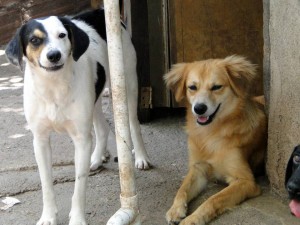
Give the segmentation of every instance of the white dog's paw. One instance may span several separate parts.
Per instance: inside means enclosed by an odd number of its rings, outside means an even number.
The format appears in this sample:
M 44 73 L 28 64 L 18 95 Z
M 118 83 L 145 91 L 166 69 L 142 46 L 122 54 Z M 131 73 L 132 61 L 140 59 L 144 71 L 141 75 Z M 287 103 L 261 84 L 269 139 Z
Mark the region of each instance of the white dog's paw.
M 88 225 L 86 221 L 85 220 L 85 219 L 80 218 L 76 218 L 72 217 L 70 220 L 69 225 Z
M 102 91 L 102 96 L 105 97 L 109 97 L 110 96 L 110 92 L 109 88 L 104 88 L 103 93 Z
M 52 217 L 42 216 L 38 222 L 37 221 L 36 225 L 57 225 L 56 217 Z
M 51 206 L 53 207 L 45 208 L 44 207 L 43 212 L 41 217 L 37 223 L 35 224 L 38 225 L 57 225 L 57 213 L 58 211 L 55 205 L 55 204 Z
M 69 214 L 69 225 L 87 225 L 87 223 L 85 219 L 84 213 L 80 212 L 76 211 L 78 210 L 73 211 L 71 210 Z M 79 213 L 74 213 L 77 212 Z
M 148 156 L 147 153 L 143 154 L 139 152 L 136 152 L 134 148 L 132 151 L 132 153 L 135 157 L 135 167 L 138 169 L 143 170 L 147 170 L 151 168 L 151 164 Z
M 84 215 L 79 215 L 82 213 L 74 214 L 76 213 L 71 213 L 70 211 L 69 218 L 70 218 L 69 225 L 87 225 L 87 223 L 85 219 Z
M 91 157 L 91 163 L 90 170 L 92 171 L 96 170 L 102 166 L 104 162 L 105 163 L 109 161 L 110 155 L 108 151 L 105 152 L 104 155 L 101 156 L 97 155 L 96 151 L 95 150 Z
M 69 223 L 69 225 L 88 225 L 86 221 L 82 219 L 76 218 L 73 219 L 72 217 Z
M 96 170 L 102 166 L 102 161 L 101 160 L 97 161 L 99 160 L 93 162 L 92 160 L 90 168 L 91 171 L 95 171 Z
M 136 158 L 135 161 L 135 167 L 138 169 L 142 170 L 146 170 L 150 169 L 151 165 L 148 159 L 142 158 Z

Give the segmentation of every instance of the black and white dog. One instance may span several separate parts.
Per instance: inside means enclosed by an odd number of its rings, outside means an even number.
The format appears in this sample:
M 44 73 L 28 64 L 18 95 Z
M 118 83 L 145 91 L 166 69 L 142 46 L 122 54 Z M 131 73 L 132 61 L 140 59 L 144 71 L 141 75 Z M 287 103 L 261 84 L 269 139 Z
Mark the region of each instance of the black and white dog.
M 76 177 L 69 225 L 86 225 L 85 214 L 85 200 L 87 179 L 90 169 L 97 169 L 106 158 L 106 147 L 109 128 L 103 115 L 100 95 L 109 74 L 104 9 L 82 13 L 72 18 L 53 16 L 31 20 L 20 28 L 6 48 L 6 55 L 11 63 L 23 69 L 23 60 L 25 61 L 24 96 L 24 110 L 29 127 L 33 134 L 34 151 L 40 174 L 43 194 L 43 209 L 42 216 L 36 225 L 57 225 L 57 210 L 52 181 L 52 173 L 51 150 L 49 140 L 50 131 L 67 132 L 73 140 L 75 147 L 75 159 Z M 130 128 L 132 140 L 135 151 L 135 166 L 140 169 L 147 169 L 149 165 L 149 159 L 144 147 L 137 115 L 137 96 L 138 90 L 136 68 L 136 54 L 129 35 L 122 26 L 122 37 L 126 82 L 127 87 Z M 94 126 L 96 138 L 96 145 L 92 155 L 92 126 Z
M 285 183 L 287 191 L 288 191 L 289 197 L 291 199 L 290 206 L 289 204 L 292 214 L 293 214 L 297 217 L 300 218 L 300 145 L 299 145 L 295 147 L 295 148 L 289 159 L 286 171 Z

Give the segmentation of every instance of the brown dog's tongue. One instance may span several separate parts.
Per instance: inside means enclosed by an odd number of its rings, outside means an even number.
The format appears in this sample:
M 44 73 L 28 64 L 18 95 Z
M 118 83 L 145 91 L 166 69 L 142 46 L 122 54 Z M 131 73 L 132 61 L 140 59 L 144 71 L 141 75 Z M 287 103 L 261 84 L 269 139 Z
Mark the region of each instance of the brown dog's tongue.
M 295 200 L 292 200 L 289 205 L 291 212 L 298 218 L 300 218 L 300 202 Z
M 207 122 L 209 118 L 210 117 L 199 116 L 197 120 L 199 121 L 197 122 L 203 123 Z

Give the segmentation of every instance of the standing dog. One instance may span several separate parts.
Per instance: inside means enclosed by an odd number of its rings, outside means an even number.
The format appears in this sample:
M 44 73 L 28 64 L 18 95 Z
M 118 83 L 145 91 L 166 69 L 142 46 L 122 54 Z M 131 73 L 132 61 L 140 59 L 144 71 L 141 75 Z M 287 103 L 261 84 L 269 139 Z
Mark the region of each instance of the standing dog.
M 289 204 L 292 214 L 293 214 L 298 218 L 300 218 L 300 145 L 298 145 L 294 150 L 288 162 L 288 163 L 286 171 L 285 183 L 287 191 L 288 191 L 289 197 L 291 199 L 290 206 Z
M 76 176 L 74 193 L 72 199 L 72 205 L 70 215 L 70 225 L 85 225 L 85 193 L 89 168 L 94 169 L 98 168 L 105 159 L 106 146 L 109 128 L 103 115 L 100 95 L 109 72 L 106 39 L 104 12 L 102 9 L 84 13 L 71 18 L 54 16 L 31 20 L 20 28 L 6 48 L 6 55 L 11 63 L 23 68 L 23 58 L 25 62 L 24 95 L 24 111 L 30 129 L 34 137 L 34 150 L 42 184 L 43 198 L 43 209 L 42 216 L 36 225 L 57 225 L 57 220 L 56 216 L 57 210 L 52 182 L 51 157 L 51 151 L 49 137 L 51 131 L 67 132 L 73 140 L 75 147 L 75 160 Z M 124 60 L 129 112 L 130 125 L 135 152 L 136 168 L 147 169 L 149 165 L 148 157 L 144 147 L 137 117 L 137 93 L 136 54 L 128 33 L 122 27 L 122 40 L 124 52 Z M 93 124 L 95 129 L 96 139 L 96 146 L 92 155 L 92 138 L 91 133 Z
M 164 76 L 167 86 L 173 90 L 177 101 L 185 100 L 187 108 L 187 118 L 186 130 L 188 137 L 189 159 L 189 170 L 175 198 L 172 206 L 165 216 L 169 224 L 192 225 L 203 225 L 219 214 L 249 198 L 260 195 L 260 189 L 256 183 L 252 172 L 263 162 L 266 143 L 266 130 L 267 124 L 265 115 L 259 99 L 254 100 L 250 95 L 249 88 L 253 85 L 252 81 L 255 77 L 255 67 L 249 62 L 240 56 L 233 56 L 223 59 L 214 59 L 190 63 L 177 64 Z M 228 185 L 225 189 L 207 199 L 197 210 L 187 217 L 187 204 L 201 192 L 207 185 L 208 181 L 214 179 L 225 181 Z

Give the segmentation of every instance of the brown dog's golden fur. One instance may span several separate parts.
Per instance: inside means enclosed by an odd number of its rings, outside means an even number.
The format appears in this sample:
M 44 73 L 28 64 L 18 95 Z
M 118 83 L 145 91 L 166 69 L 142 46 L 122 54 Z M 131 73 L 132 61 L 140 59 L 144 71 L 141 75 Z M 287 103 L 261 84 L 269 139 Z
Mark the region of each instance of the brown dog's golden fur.
M 231 56 L 224 59 L 213 59 L 197 62 L 176 64 L 164 77 L 167 87 L 173 90 L 177 101 L 185 100 L 187 109 L 187 118 L 186 130 L 188 137 L 189 161 L 189 171 L 176 195 L 173 205 L 167 213 L 166 218 L 169 224 L 192 225 L 203 225 L 219 214 L 249 198 L 260 195 L 260 189 L 255 182 L 253 171 L 263 163 L 266 141 L 267 123 L 265 114 L 263 110 L 262 99 L 251 96 L 249 90 L 256 75 L 255 66 L 241 56 Z M 186 218 L 187 206 L 188 202 L 199 194 L 206 186 L 207 182 L 212 179 L 217 179 L 227 182 L 228 186 L 208 199 Z M 195 112 L 198 104 L 207 104 L 207 111 L 211 110 L 213 114 L 202 116 Z

